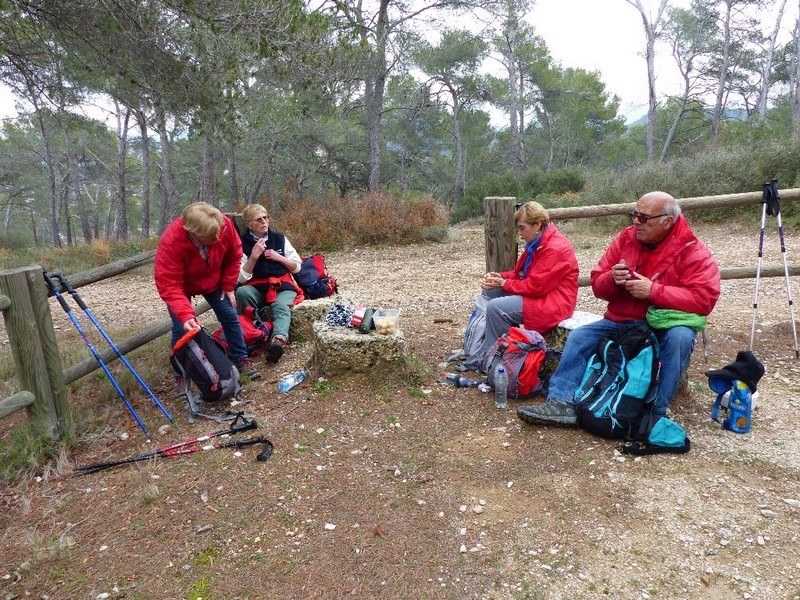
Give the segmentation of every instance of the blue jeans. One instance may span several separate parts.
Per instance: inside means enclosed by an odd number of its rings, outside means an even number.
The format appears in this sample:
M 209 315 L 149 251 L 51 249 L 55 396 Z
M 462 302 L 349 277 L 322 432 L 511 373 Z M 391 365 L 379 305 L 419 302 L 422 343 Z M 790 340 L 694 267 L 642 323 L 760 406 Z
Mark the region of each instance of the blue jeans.
M 555 401 L 573 403 L 574 392 L 581 383 L 588 360 L 594 351 L 599 339 L 606 333 L 646 323 L 645 321 L 616 322 L 604 319 L 584 325 L 572 331 L 569 335 L 557 368 L 550 378 L 547 401 Z M 689 327 L 678 326 L 664 330 L 654 330 L 659 343 L 661 367 L 658 395 L 654 409 L 655 416 L 664 416 L 671 401 L 677 391 L 683 373 L 689 365 L 696 338 L 696 332 Z
M 231 305 L 227 298 L 223 297 L 220 290 L 209 294 L 204 294 L 203 296 L 215 314 L 224 332 L 225 338 L 229 346 L 228 353 L 232 361 L 235 362 L 248 356 L 240 325 L 236 308 Z M 171 341 L 171 348 L 185 333 L 183 323 L 178 320 L 168 308 L 168 312 L 172 322 Z

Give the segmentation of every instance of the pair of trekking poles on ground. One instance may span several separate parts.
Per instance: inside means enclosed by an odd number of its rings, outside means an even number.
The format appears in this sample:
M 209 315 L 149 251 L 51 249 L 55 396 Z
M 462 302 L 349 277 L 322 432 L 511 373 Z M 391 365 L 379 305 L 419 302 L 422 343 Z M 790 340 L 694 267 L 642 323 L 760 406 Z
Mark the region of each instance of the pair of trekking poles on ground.
M 142 431 L 147 435 L 147 428 L 135 410 L 124 392 L 95 347 L 92 343 L 61 292 L 61 287 L 70 294 L 79 307 L 83 310 L 88 318 L 119 358 L 153 402 L 172 424 L 174 419 L 166 408 L 158 399 L 139 375 L 107 333 L 98 322 L 95 317 L 63 273 L 53 273 L 43 270 L 44 279 L 53 294 L 66 313 L 102 370 L 105 374 Z

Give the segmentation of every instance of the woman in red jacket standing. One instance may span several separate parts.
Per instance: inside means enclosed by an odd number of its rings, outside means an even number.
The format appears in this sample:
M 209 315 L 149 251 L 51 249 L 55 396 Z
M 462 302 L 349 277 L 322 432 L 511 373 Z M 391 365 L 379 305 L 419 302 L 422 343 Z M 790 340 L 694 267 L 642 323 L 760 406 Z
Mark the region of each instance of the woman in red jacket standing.
M 524 328 L 544 334 L 572 315 L 577 304 L 578 280 L 579 269 L 574 249 L 569 241 L 550 220 L 546 209 L 537 202 L 531 201 L 522 205 L 515 213 L 517 232 L 525 243 L 524 251 L 511 271 L 486 273 L 482 284 L 483 294 L 490 298 L 486 308 L 486 326 L 483 346 L 476 356 L 481 356 L 512 326 L 522 324 Z
M 154 272 L 156 288 L 166 304 L 172 323 L 172 346 L 189 330 L 200 327 L 191 300 L 192 296 L 202 295 L 210 305 L 221 325 L 230 347 L 229 354 L 241 374 L 255 380 L 260 376 L 249 360 L 238 317 L 234 291 L 239 274 L 242 254 L 241 240 L 232 221 L 216 208 L 204 202 L 197 202 L 187 206 L 179 218 L 168 225 L 161 237 L 156 251 Z

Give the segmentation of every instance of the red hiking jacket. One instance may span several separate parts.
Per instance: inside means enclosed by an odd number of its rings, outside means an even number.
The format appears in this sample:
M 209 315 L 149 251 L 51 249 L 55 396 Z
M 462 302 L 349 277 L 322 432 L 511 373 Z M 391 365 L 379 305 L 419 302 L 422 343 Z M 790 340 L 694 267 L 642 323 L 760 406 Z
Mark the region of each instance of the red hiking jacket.
M 658 308 L 674 309 L 706 316 L 711 313 L 720 295 L 720 272 L 716 261 L 708 247 L 696 237 L 684 216 L 680 215 L 666 239 L 651 250 L 637 240 L 634 226 L 627 227 L 617 235 L 591 273 L 591 284 L 595 296 L 608 302 L 605 318 L 618 322 L 645 319 L 648 307 L 653 304 Z M 622 258 L 630 268 L 654 281 L 649 299 L 639 300 L 614 283 L 611 271 L 613 265 L 619 263 Z
M 523 296 L 523 325 L 525 329 L 531 329 L 543 334 L 557 326 L 559 322 L 572 316 L 577 303 L 578 281 L 579 269 L 573 246 L 552 222 L 546 227 L 525 278 L 520 278 L 520 273 L 527 257 L 527 250 L 520 256 L 513 271 L 501 272 L 502 277 L 506 280 L 502 288 L 505 293 Z
M 155 257 L 154 275 L 156 287 L 161 297 L 179 321 L 186 322 L 196 316 L 190 300 L 191 296 L 206 294 L 222 291 L 231 292 L 235 289 L 239 273 L 242 255 L 241 241 L 232 220 L 223 214 L 226 226 L 218 242 L 208 247 L 209 257 L 207 261 L 203 259 L 188 233 L 183 227 L 183 219 L 179 217 L 167 226 L 159 241 Z

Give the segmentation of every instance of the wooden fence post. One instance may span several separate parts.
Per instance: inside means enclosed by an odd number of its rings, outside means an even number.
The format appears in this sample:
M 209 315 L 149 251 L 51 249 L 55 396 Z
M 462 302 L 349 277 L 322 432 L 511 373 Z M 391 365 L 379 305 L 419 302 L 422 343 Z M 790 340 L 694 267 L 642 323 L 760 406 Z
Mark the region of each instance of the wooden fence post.
M 20 388 L 33 394 L 34 402 L 26 407 L 31 426 L 37 434 L 55 440 L 73 428 L 66 388 L 63 381 L 63 372 L 50 313 L 46 285 L 42 276 L 42 267 L 30 266 L 0 272 L 0 291 L 10 299 L 10 307 L 3 313 Z
M 514 216 L 516 209 L 516 198 L 512 197 L 484 197 L 486 265 L 487 272 L 500 272 L 513 269 L 518 256 Z

